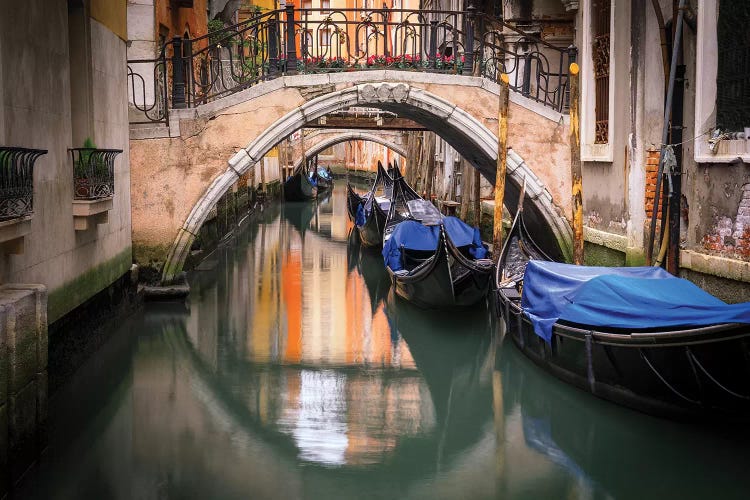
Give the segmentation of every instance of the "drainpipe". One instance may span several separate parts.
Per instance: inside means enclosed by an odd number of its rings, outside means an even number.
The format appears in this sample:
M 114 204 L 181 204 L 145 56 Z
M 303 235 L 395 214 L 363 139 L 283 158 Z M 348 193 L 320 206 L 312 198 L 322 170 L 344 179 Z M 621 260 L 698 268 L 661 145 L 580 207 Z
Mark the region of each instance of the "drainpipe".
M 670 116 L 672 109 L 676 76 L 677 72 L 677 62 L 678 56 L 681 46 L 685 5 L 685 0 L 680 0 L 678 10 L 678 14 L 673 46 L 667 94 L 664 110 L 664 117 L 658 173 L 656 180 L 654 206 L 650 227 L 647 251 L 647 264 L 651 266 L 653 257 L 653 249 L 656 230 L 656 220 L 658 213 L 658 209 L 662 187 L 662 178 L 664 171 L 664 158 L 665 146 L 669 138 Z

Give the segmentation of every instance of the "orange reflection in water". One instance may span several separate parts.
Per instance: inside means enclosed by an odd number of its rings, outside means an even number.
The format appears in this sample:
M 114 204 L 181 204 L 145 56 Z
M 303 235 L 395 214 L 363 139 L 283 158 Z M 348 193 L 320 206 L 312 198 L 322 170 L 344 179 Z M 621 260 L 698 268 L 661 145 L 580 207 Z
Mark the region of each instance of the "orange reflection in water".
M 253 398 L 262 421 L 272 424 L 294 439 L 302 460 L 335 465 L 347 464 L 366 465 L 380 462 L 406 437 L 428 432 L 435 427 L 434 407 L 428 389 L 405 342 L 389 323 L 382 297 L 371 297 L 370 293 L 383 294 L 383 289 L 368 283 L 357 267 L 362 263 L 348 263 L 347 241 L 338 236 L 348 224 L 345 213 L 345 198 L 334 194 L 325 209 L 314 213 L 296 212 L 261 227 L 253 243 L 253 286 L 249 286 L 248 307 L 251 318 L 245 356 L 255 363 L 284 365 L 285 369 L 276 376 L 266 375 L 256 379 L 258 399 Z M 259 396 L 278 393 L 271 399 Z

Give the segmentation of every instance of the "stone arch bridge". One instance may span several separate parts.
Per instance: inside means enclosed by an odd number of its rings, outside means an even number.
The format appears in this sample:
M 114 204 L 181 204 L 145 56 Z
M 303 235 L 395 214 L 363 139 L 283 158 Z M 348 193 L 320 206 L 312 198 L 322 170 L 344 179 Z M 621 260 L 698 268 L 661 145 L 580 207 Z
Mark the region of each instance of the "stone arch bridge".
M 252 169 L 268 151 L 288 135 L 325 115 L 357 106 L 378 108 L 415 121 L 442 137 L 490 181 L 494 184 L 497 154 L 498 102 L 499 86 L 491 80 L 481 77 L 388 70 L 371 70 L 280 77 L 191 109 L 170 110 L 168 127 L 142 130 L 131 135 L 131 182 L 134 255 L 138 263 L 163 266 L 162 280 L 167 282 L 180 272 L 192 242 L 212 207 L 235 183 L 239 177 Z M 558 246 L 560 256 L 570 256 L 572 234 L 567 220 L 571 211 L 567 116 L 513 92 L 510 99 L 508 173 L 505 198 L 508 207 L 516 207 L 521 183 L 526 180 L 525 211 L 540 243 Z

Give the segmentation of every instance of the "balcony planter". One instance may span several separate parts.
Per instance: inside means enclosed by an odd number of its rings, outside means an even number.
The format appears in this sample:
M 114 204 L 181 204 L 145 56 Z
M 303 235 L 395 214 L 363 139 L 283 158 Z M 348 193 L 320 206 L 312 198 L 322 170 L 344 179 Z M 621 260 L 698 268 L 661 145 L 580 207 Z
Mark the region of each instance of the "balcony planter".
M 31 220 L 33 212 L 33 167 L 36 160 L 48 151 L 43 150 L 13 147 L 0 147 L 0 251 L 4 253 L 17 254 L 23 253 L 24 237 L 31 231 Z
M 86 147 L 70 149 L 74 170 L 74 195 L 73 206 L 74 226 L 76 231 L 84 231 L 98 224 L 108 223 L 108 212 L 113 206 L 112 199 L 114 195 L 114 160 L 123 150 Z

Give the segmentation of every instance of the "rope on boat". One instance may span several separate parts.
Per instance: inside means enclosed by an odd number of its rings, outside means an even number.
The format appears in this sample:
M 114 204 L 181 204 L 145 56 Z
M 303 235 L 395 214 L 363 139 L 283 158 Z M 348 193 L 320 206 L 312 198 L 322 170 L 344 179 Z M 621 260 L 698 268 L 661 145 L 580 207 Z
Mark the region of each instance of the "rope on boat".
M 595 385 L 596 383 L 593 365 L 593 356 L 592 354 L 593 348 L 592 344 L 593 340 L 592 332 L 590 331 L 585 334 L 585 343 L 587 366 L 587 376 L 591 392 L 595 395 Z
M 666 380 L 658 371 L 653 365 L 650 361 L 645 353 L 639 348 L 638 350 L 641 357 L 646 363 L 647 365 L 653 372 L 662 382 L 669 389 L 675 394 L 681 398 L 693 404 L 699 404 L 699 401 L 691 399 L 684 395 L 669 384 Z
M 716 380 L 703 366 L 688 347 L 687 350 L 689 356 L 692 360 L 709 379 L 720 388 L 731 395 L 741 399 L 750 400 L 750 396 L 743 395 L 733 391 L 729 389 Z

